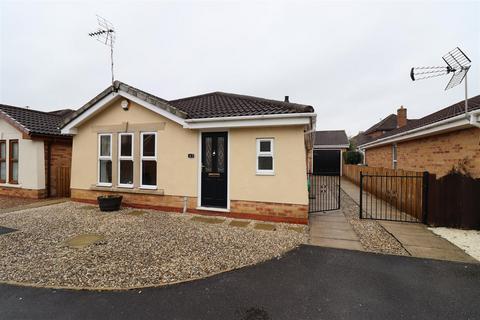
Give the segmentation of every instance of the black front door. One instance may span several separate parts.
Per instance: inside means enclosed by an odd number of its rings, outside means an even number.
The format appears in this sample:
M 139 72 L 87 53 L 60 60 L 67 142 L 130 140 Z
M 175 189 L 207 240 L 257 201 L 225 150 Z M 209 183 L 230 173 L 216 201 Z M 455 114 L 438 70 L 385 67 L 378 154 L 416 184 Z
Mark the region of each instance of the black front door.
M 206 207 L 227 208 L 227 143 L 227 132 L 207 132 L 202 134 L 202 165 L 201 188 L 201 205 Z

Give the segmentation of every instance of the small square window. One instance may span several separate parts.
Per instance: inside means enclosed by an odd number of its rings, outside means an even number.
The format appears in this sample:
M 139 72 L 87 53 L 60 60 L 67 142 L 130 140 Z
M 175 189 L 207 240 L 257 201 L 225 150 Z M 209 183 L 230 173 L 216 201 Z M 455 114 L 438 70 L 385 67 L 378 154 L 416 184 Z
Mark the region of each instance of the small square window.
M 258 138 L 257 141 L 257 152 L 256 156 L 257 156 L 256 170 L 257 174 L 262 175 L 274 175 L 274 139 L 270 138 Z

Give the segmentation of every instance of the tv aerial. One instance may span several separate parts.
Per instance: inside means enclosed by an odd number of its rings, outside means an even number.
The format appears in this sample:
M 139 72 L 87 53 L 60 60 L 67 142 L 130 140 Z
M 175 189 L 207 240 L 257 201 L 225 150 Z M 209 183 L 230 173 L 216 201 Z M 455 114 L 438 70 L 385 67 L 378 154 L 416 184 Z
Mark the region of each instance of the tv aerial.
M 411 68 L 410 75 L 412 81 L 420 80 L 451 74 L 453 75 L 444 90 L 448 90 L 460 84 L 465 80 L 465 113 L 468 114 L 468 97 L 467 78 L 467 74 L 471 66 L 471 61 L 467 56 L 460 48 L 456 47 L 442 57 L 447 66 L 417 67 Z
M 101 16 L 97 15 L 98 29 L 95 31 L 88 34 L 91 37 L 96 39 L 100 42 L 109 47 L 110 47 L 111 69 L 111 73 L 112 87 L 114 82 L 114 72 L 113 51 L 116 37 L 116 33 L 113 24 Z

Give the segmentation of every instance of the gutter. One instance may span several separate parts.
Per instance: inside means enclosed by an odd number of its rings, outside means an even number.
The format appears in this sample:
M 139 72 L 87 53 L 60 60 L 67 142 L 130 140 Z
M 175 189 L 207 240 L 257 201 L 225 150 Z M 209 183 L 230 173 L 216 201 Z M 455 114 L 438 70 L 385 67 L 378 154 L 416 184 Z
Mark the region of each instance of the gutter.
M 425 130 L 458 121 L 466 120 L 465 124 L 474 126 L 480 128 L 480 123 L 478 117 L 480 114 L 480 109 L 469 113 L 470 118 L 464 114 L 457 115 L 457 116 L 446 119 L 427 125 L 407 131 L 398 134 L 383 138 L 358 146 L 359 149 L 365 149 L 369 147 L 375 146 L 391 140 L 394 140 L 401 137 Z

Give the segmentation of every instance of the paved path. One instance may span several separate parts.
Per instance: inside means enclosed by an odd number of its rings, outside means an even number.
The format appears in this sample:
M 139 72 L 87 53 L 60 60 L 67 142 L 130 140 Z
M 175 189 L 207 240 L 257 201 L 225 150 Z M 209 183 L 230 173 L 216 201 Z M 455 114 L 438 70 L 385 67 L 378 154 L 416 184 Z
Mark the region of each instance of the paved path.
M 312 245 L 322 246 L 336 248 L 356 250 L 364 250 L 357 235 L 354 231 L 350 223 L 349 224 L 341 210 L 337 210 L 316 214 L 311 214 L 309 218 L 309 243 Z
M 47 199 L 35 201 L 31 203 L 12 207 L 1 209 L 0 210 L 0 216 L 7 213 L 23 210 L 35 208 L 52 205 L 60 203 L 67 201 L 69 201 L 69 198 L 49 198 L 51 199 Z
M 480 319 L 478 300 L 480 293 L 480 266 L 476 265 L 438 261 L 309 246 L 302 246 L 280 259 L 275 259 L 262 264 L 219 275 L 202 280 L 167 287 L 119 292 L 98 292 L 40 289 L 0 285 L 0 319 L 119 319 L 196 319 L 260 320 L 307 319 L 370 319 Z
M 417 223 L 408 223 L 385 221 L 378 220 L 379 224 L 388 231 L 391 235 L 397 239 L 411 256 L 417 257 L 464 262 L 478 262 L 464 251 L 445 239 L 428 230 L 425 225 Z M 343 190 L 358 204 L 359 202 L 359 187 L 346 179 L 342 179 L 341 184 Z

